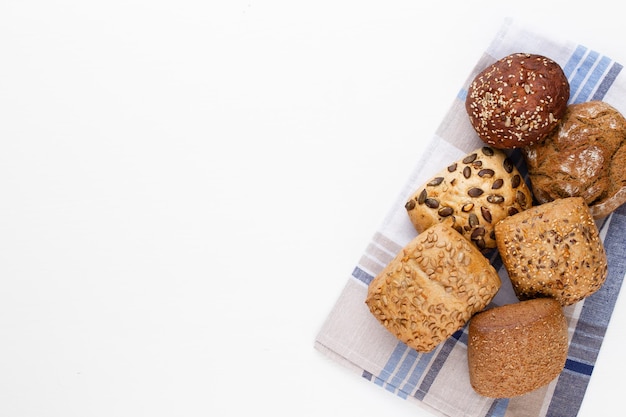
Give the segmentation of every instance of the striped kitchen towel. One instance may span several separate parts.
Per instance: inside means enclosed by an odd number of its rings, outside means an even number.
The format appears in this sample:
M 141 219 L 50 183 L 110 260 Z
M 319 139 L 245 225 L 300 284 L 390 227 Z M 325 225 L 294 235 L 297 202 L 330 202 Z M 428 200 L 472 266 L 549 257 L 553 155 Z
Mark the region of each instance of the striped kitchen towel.
M 532 416 L 569 417 L 577 415 L 590 379 L 626 270 L 624 239 L 626 232 L 626 204 L 598 223 L 608 258 L 609 274 L 606 283 L 597 293 L 565 309 L 569 325 L 570 344 L 569 355 L 564 371 L 552 383 L 523 396 L 510 399 L 490 399 L 476 395 L 469 382 L 466 353 L 467 343 L 467 325 L 430 353 L 420 354 L 400 342 L 377 322 L 364 303 L 368 284 L 394 256 L 416 233 L 406 214 L 404 203 L 417 187 L 451 161 L 456 160 L 482 145 L 469 123 L 464 106 L 464 101 L 469 83 L 479 71 L 500 58 L 515 52 L 537 53 L 550 57 L 562 66 L 571 84 L 570 102 L 604 100 L 626 115 L 626 80 L 620 64 L 589 48 L 566 41 L 555 41 L 526 29 L 511 21 L 507 21 L 479 61 L 454 100 L 449 111 L 437 130 L 378 230 L 373 235 L 347 281 L 335 305 L 324 322 L 315 341 L 316 348 L 359 373 L 362 377 L 408 401 L 413 401 L 436 416 L 497 417 Z M 496 306 L 517 301 L 497 252 L 490 258 L 503 280 L 502 288 L 494 300 Z M 524 162 L 517 150 L 510 153 L 520 170 L 525 173 Z

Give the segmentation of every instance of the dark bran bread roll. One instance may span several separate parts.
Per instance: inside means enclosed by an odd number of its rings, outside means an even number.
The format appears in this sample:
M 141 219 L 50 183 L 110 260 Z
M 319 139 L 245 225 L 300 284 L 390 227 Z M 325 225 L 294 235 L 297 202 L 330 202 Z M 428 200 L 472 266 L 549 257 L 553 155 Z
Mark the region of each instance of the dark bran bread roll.
M 607 216 L 626 201 L 626 119 L 619 111 L 607 103 L 600 101 L 592 101 L 570 105 L 558 126 L 543 142 L 524 148 L 523 153 L 528 169 L 531 187 L 538 203 L 545 203 L 558 198 L 581 196 L 590 208 L 593 217 L 597 219 Z
M 479 73 L 470 84 L 466 98 L 465 105 L 471 123 L 480 138 L 489 145 L 498 148 L 519 148 L 541 142 L 556 126 L 565 113 L 570 93 L 569 83 L 561 67 L 554 61 L 544 56 L 535 54 L 515 53 L 500 59 Z
M 522 300 L 540 297 L 552 297 L 565 306 L 573 304 L 596 292 L 606 280 L 608 269 L 606 254 L 596 225 L 587 206 L 581 197 L 569 197 L 536 206 L 500 221 L 495 227 L 497 245 L 503 263 L 507 271 L 517 297 Z
M 488 309 L 476 315 L 470 321 L 468 332 L 468 359 L 470 382 L 475 391 L 482 396 L 497 398 L 509 398 L 525 394 L 549 383 L 560 374 L 564 367 L 568 352 L 568 334 L 567 323 L 560 305 L 556 300 L 549 298 L 540 298 Z
M 501 282 L 496 270 L 482 254 L 462 236 L 449 226 L 439 223 L 420 234 L 407 244 L 385 268 L 370 283 L 365 301 L 374 317 L 400 340 L 415 350 L 422 352 L 430 351 L 466 324 L 472 315 L 486 307 L 500 288 Z
M 417 189 L 404 205 L 415 229 L 420 232 L 439 222 L 447 222 L 481 250 L 496 248 L 494 225 L 503 218 L 529 208 L 532 204 L 531 191 L 512 162 L 503 151 L 485 146 L 474 151 L 443 169 Z

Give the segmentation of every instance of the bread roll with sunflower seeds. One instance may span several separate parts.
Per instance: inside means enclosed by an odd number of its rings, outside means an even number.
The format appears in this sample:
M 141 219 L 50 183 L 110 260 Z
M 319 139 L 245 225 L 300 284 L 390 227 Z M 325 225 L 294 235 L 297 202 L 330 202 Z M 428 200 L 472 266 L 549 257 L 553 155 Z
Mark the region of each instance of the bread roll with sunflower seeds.
M 412 224 L 419 233 L 437 223 L 446 222 L 482 250 L 496 248 L 494 226 L 499 220 L 527 209 L 532 206 L 532 196 L 530 190 L 517 169 L 504 151 L 485 146 L 474 151 L 443 169 L 415 191 L 406 202 L 405 207 Z
M 482 310 L 489 304 L 500 288 L 501 282 L 496 270 L 474 245 L 470 244 L 463 236 L 446 224 L 437 223 L 416 237 L 404 247 L 386 267 L 375 277 L 369 285 L 366 303 L 376 319 L 401 341 L 419 352 L 429 352 L 466 324 L 472 315 Z

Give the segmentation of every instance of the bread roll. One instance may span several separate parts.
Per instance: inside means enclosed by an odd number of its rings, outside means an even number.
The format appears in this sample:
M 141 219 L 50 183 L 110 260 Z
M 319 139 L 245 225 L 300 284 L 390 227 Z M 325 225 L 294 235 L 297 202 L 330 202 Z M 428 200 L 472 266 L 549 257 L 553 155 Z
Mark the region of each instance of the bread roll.
M 479 73 L 470 84 L 466 98 L 465 105 L 471 123 L 478 135 L 486 144 L 498 148 L 519 148 L 541 142 L 557 125 L 565 112 L 570 92 L 569 82 L 560 66 L 552 60 L 544 56 L 533 54 L 516 53 L 502 58 Z
M 501 258 L 509 276 L 517 297 L 522 300 L 540 297 L 553 297 L 564 306 L 573 304 L 596 292 L 605 281 L 608 271 L 606 255 L 597 227 L 584 200 L 580 197 L 570 197 L 539 205 L 502 220 L 495 226 L 497 244 Z
M 482 396 L 497 398 L 507 398 L 522 395 L 549 383 L 560 374 L 566 362 L 568 350 L 568 335 L 567 324 L 561 306 L 556 300 L 548 298 L 540 298 L 489 309 L 475 315 L 470 322 L 468 332 L 468 359 L 470 382 L 475 391 Z
M 416 230 L 420 232 L 437 223 L 447 222 L 481 250 L 495 248 L 494 225 L 503 218 L 529 208 L 533 202 L 530 190 L 515 166 L 503 151 L 484 146 L 474 151 L 443 169 L 415 191 L 406 202 L 405 207 L 410 219 Z
M 545 203 L 558 198 L 581 196 L 590 208 L 593 217 L 597 219 L 607 216 L 626 201 L 626 119 L 619 111 L 607 103 L 599 100 L 569 105 L 563 118 L 556 129 L 541 143 L 525 148 L 523 152 L 528 169 L 533 194 L 539 203 Z
M 466 324 L 473 314 L 484 309 L 496 294 L 501 284 L 498 274 L 485 257 L 459 233 L 446 224 L 438 223 L 420 234 L 405 246 L 369 285 L 366 303 L 376 319 L 400 340 L 415 350 L 422 352 L 430 351 Z

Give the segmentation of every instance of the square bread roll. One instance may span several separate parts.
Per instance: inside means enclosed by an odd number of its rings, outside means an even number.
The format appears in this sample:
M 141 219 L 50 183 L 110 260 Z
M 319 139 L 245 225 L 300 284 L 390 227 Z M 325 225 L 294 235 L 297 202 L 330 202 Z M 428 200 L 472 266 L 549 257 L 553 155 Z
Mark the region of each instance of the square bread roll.
M 497 246 L 504 265 L 507 270 L 517 297 L 522 300 L 540 297 L 552 297 L 559 301 L 562 306 L 571 305 L 596 292 L 604 283 L 608 273 L 607 258 L 597 227 L 586 203 L 581 197 L 569 197 L 542 204 L 501 220 L 495 227 Z
M 438 223 L 417 236 L 402 249 L 396 256 L 370 283 L 366 303 L 377 320 L 399 339 L 410 347 L 421 352 L 429 352 L 466 324 L 472 315 L 484 309 L 499 290 L 501 282 L 497 272 L 484 255 L 466 239 L 449 225 Z

